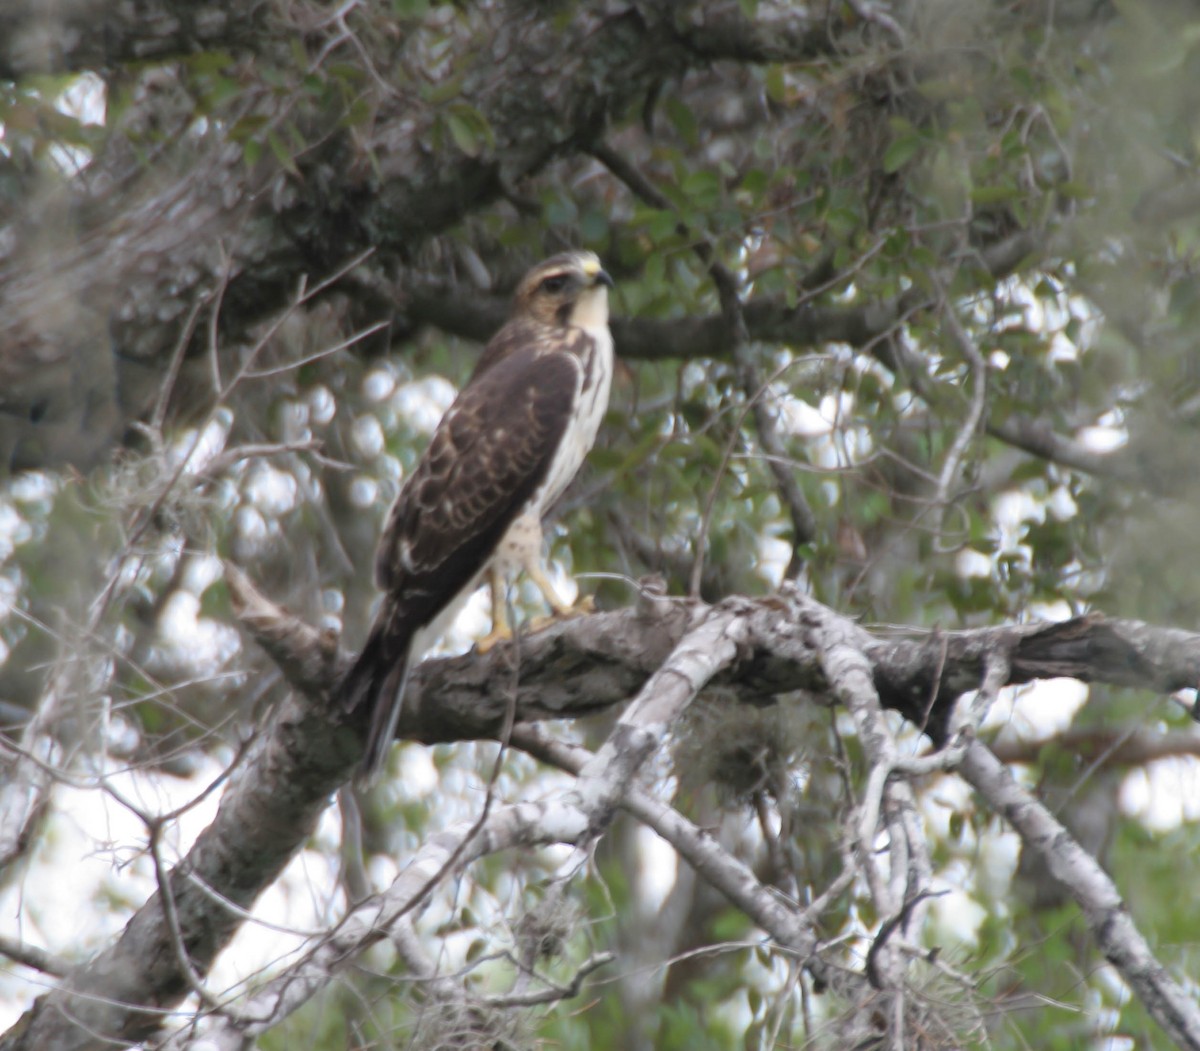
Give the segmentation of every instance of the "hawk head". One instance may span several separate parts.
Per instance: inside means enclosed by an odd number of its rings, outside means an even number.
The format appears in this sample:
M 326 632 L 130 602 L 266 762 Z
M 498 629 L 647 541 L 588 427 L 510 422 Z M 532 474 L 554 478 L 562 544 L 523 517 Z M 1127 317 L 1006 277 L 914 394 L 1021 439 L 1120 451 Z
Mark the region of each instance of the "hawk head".
M 564 327 L 571 325 L 590 328 L 607 324 L 607 290 L 613 286 L 612 278 L 604 271 L 598 257 L 590 251 L 571 251 L 552 256 L 530 270 L 522 280 L 515 293 L 513 318 L 528 318 L 547 326 Z

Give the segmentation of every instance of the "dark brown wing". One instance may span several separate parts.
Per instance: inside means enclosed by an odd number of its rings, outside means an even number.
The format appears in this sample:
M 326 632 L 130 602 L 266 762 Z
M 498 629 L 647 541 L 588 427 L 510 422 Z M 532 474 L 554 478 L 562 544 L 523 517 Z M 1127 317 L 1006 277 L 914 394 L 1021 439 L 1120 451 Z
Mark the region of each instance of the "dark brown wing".
M 573 411 L 579 364 L 568 352 L 548 352 L 536 343 L 522 345 L 477 371 L 438 425 L 428 449 L 391 509 L 376 556 L 376 579 L 385 596 L 366 643 L 338 693 L 346 711 L 369 711 L 371 722 L 361 774 L 369 779 L 381 768 L 400 710 L 409 647 L 415 633 L 435 618 L 484 567 L 507 530 L 543 482 Z
M 520 348 L 472 380 L 442 419 L 427 450 L 392 509 L 377 552 L 376 579 L 380 589 L 399 598 L 410 614 L 426 624 L 478 573 L 507 530 L 543 481 L 574 409 L 579 366 L 571 355 Z

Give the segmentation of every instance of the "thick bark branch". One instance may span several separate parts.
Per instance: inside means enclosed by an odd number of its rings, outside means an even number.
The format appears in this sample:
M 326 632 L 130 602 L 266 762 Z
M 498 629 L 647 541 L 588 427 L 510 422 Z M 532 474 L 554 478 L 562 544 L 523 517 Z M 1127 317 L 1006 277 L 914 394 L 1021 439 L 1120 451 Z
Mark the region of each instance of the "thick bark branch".
M 296 116 L 296 100 L 274 100 L 266 87 L 248 88 L 239 104 L 269 128 L 281 122 L 308 140 L 284 169 L 267 149 L 252 166 L 240 146 L 222 137 L 223 120 L 211 120 L 205 132 L 179 127 L 150 171 L 88 172 L 66 213 L 91 217 L 82 229 L 54 214 L 4 230 L 12 239 L 0 291 L 0 467 L 42 467 L 68 462 L 84 468 L 102 458 L 130 421 L 149 411 L 171 352 L 199 304 L 221 287 L 218 353 L 233 353 L 251 327 L 283 307 L 303 277 L 318 278 L 372 247 L 382 265 L 402 268 L 412 262 L 423 242 L 500 199 L 513 186 L 558 158 L 577 154 L 665 79 L 711 60 L 697 42 L 714 37 L 761 38 L 762 45 L 745 51 L 745 59 L 804 57 L 811 48 L 802 11 L 764 27 L 746 21 L 737 4 L 646 4 L 609 14 L 606 9 L 582 9 L 565 24 L 523 4 L 481 12 L 449 57 L 460 91 L 456 104 L 470 107 L 488 131 L 486 148 L 471 156 L 444 142 L 444 111 L 396 91 L 376 100 L 370 128 L 347 129 L 336 115 Z M 99 22 L 92 37 L 104 38 L 108 24 L 83 0 L 67 16 Z M 195 26 L 185 22 L 163 33 L 180 47 L 189 46 Z M 250 4 L 227 28 L 249 21 L 260 5 Z M 69 305 L 50 319 L 47 302 Z M 122 40 L 124 22 L 115 15 L 114 37 Z M 180 382 L 202 398 L 206 385 Z M 122 190 L 86 190 L 116 182 Z M 134 5 L 133 19 L 147 14 L 144 5 Z
M 712 614 L 705 604 L 657 597 L 637 608 L 576 618 L 488 653 L 427 661 L 415 670 L 399 728 L 399 736 L 427 742 L 496 737 L 505 725 L 513 682 L 518 683 L 517 720 L 578 717 L 622 702 L 640 689 L 684 637 Z M 348 777 L 361 749 L 357 731 L 339 722 L 336 705 L 289 702 L 277 711 L 241 769 L 235 771 L 217 816 L 170 878 L 181 932 L 194 969 L 202 975 L 240 924 L 241 918 L 216 903 L 212 891 L 246 909 L 302 844 L 333 790 Z M 1057 624 L 1032 624 L 908 638 L 882 639 L 843 619 L 845 635 L 866 655 L 880 700 L 942 739 L 953 702 L 960 693 L 979 686 L 989 653 L 1007 656 L 1010 683 L 1057 675 L 1168 692 L 1200 683 L 1200 635 L 1092 615 Z M 108 1046 L 109 1038 L 137 1041 L 155 1031 L 160 1009 L 178 1002 L 188 991 L 159 901 L 154 896 L 132 919 L 119 940 L 37 1003 L 0 1044 L 7 1051 L 53 1047 L 67 1051 Z M 714 680 L 759 703 L 785 691 L 829 692 L 820 650 L 810 639 L 801 597 L 786 589 L 781 595 L 744 603 L 738 661 Z M 319 633 L 250 592 L 235 574 L 229 582 L 241 606 L 255 611 L 248 626 L 271 650 L 292 683 L 311 697 L 327 697 L 352 658 L 331 659 Z
M 730 600 L 714 608 L 687 633 L 660 668 L 649 677 L 597 753 L 580 772 L 577 788 L 581 809 L 588 815 L 593 835 L 608 827 L 615 807 L 648 757 L 660 748 L 675 722 L 701 689 L 738 658 L 740 646 L 746 641 L 747 627 L 738 607 L 748 608 L 743 600 Z
M 512 683 L 519 685 L 517 721 L 586 717 L 633 697 L 710 608 L 706 603 L 655 595 L 649 591 L 639 606 L 567 620 L 483 655 L 475 653 L 423 662 L 414 669 L 397 737 L 429 743 L 498 737 L 507 715 Z M 914 631 L 906 635 L 877 635 L 840 617 L 839 621 L 867 656 L 880 702 L 941 739 L 955 700 L 983 683 L 989 658 L 1008 660 L 1004 686 L 1060 677 L 1167 693 L 1200 686 L 1200 634 L 1092 613 L 1063 622 L 1025 624 L 949 632 Z M 736 687 L 750 701 L 801 690 L 819 694 L 829 692 L 820 654 L 801 627 L 801 606 L 777 596 L 750 602 L 745 613 L 752 630 L 735 668 L 714 679 L 719 685 Z M 319 696 L 332 689 L 351 658 L 331 659 L 329 640 L 259 595 L 244 576 L 236 572 L 229 579 L 242 609 L 254 609 L 256 617 L 245 625 L 276 660 L 295 688 Z
M 123 4 L 107 0 L 76 0 L 48 5 L 38 0 L 8 0 L 0 5 L 0 22 L 6 29 L 0 36 L 0 79 L 13 79 L 30 74 L 110 69 L 121 63 L 158 61 L 219 47 L 230 50 L 250 49 L 262 39 L 270 5 L 260 0 L 237 4 L 224 0 L 196 3 L 189 0 L 139 0 Z

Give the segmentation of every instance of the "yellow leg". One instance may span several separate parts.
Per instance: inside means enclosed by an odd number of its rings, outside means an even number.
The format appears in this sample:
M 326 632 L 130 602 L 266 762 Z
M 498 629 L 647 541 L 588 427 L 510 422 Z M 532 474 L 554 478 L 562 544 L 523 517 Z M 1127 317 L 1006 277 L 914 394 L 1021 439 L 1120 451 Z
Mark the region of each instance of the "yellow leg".
M 540 591 L 555 615 L 562 617 L 569 616 L 573 611 L 572 607 L 561 599 L 545 574 L 539 560 L 535 559 L 528 563 L 524 568 L 530 579 Z
M 562 600 L 543 571 L 540 561 L 536 560 L 524 567 L 527 574 L 541 592 L 553 612 L 551 616 L 534 618 L 529 625 L 529 631 L 535 632 L 547 627 L 557 618 L 566 618 L 594 611 L 594 603 L 591 596 L 583 596 L 572 606 Z
M 486 653 L 498 643 L 512 638 L 513 634 L 508 621 L 506 588 L 503 576 L 499 569 L 493 568 L 488 572 L 492 603 L 492 630 L 475 644 L 479 653 Z

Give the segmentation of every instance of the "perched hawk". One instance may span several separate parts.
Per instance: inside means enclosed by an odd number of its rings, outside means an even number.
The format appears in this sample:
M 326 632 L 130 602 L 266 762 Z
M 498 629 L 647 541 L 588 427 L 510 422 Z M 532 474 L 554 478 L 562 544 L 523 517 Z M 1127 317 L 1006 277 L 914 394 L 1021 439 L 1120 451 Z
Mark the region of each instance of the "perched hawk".
M 493 629 L 480 648 L 511 635 L 506 616 L 505 576 L 524 568 L 557 614 L 570 612 L 543 573 L 541 518 L 571 481 L 592 445 L 607 406 L 613 370 L 613 347 L 608 325 L 608 290 L 613 282 L 593 253 L 581 251 L 555 255 L 532 269 L 518 285 L 511 317 L 488 343 L 471 378 L 438 425 L 428 448 L 391 507 L 376 554 L 375 579 L 384 596 L 364 648 L 338 691 L 347 712 L 368 706 L 372 718 L 360 775 L 368 780 L 379 772 L 396 729 L 409 660 L 428 647 L 487 573 L 491 585 Z

